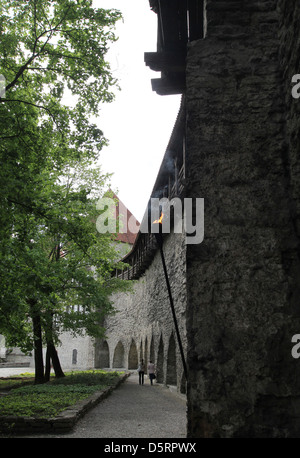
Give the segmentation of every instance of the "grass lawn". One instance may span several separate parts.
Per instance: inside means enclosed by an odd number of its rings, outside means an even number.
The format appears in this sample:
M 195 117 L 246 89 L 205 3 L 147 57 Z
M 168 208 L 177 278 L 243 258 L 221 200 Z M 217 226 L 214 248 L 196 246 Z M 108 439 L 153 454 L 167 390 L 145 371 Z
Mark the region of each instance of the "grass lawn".
M 0 416 L 14 416 L 44 418 L 54 417 L 55 416 L 69 406 L 88 397 L 95 392 L 106 388 L 115 382 L 124 373 L 118 372 L 107 372 L 100 370 L 91 370 L 66 373 L 66 377 L 58 379 L 52 376 L 50 382 L 40 385 L 35 385 L 31 375 L 26 377 L 22 373 L 20 376 L 20 382 L 16 376 L 13 380 L 0 380 L 0 392 L 9 389 L 8 394 L 0 395 Z

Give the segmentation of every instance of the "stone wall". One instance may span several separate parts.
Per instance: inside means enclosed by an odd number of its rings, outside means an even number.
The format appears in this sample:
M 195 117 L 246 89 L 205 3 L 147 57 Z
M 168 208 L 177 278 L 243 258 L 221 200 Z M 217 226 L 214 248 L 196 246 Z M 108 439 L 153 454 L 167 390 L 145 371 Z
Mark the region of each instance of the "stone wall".
M 60 345 L 57 346 L 57 351 L 60 361 L 63 370 L 84 370 L 94 368 L 95 354 L 94 339 L 91 338 L 84 333 L 82 336 L 73 337 L 69 332 L 63 332 L 59 337 L 60 341 Z
M 279 37 L 280 41 L 279 56 L 280 66 L 282 74 L 283 92 L 286 110 L 285 117 L 285 132 L 287 151 L 285 157 L 286 172 L 289 181 L 292 211 L 292 213 L 298 237 L 300 234 L 300 163 L 299 159 L 300 143 L 299 129 L 300 125 L 300 100 L 291 98 L 291 82 L 293 75 L 300 73 L 300 34 L 299 30 L 300 10 L 300 5 L 298 1 L 278 0 L 279 26 Z
M 186 197 L 203 197 L 205 201 L 205 237 L 202 244 L 187 246 L 187 323 L 189 380 L 188 391 L 188 437 L 255 437 L 300 436 L 300 365 L 291 355 L 291 336 L 300 332 L 299 281 L 299 233 L 297 227 L 299 188 L 299 106 L 290 96 L 290 76 L 299 72 L 299 5 L 294 1 L 230 1 L 206 0 L 207 33 L 204 39 L 191 43 L 188 51 L 186 80 L 187 140 L 186 165 Z
M 158 381 L 172 385 L 177 385 L 178 390 L 185 391 L 185 385 L 182 362 L 177 340 L 160 254 L 159 249 L 155 255 L 153 261 L 142 277 L 133 282 L 133 293 L 129 294 L 121 293 L 115 294 L 112 299 L 117 312 L 114 316 L 108 317 L 104 324 L 106 330 L 107 340 L 96 343 L 96 367 L 107 367 L 107 362 L 111 368 L 121 368 L 136 369 L 141 358 L 143 358 L 147 364 L 151 358 L 158 368 Z M 175 310 L 181 339 L 185 350 L 186 348 L 186 338 L 185 315 L 186 305 L 185 270 L 185 251 L 184 238 L 182 234 L 169 234 L 164 241 L 163 248 L 170 281 Z

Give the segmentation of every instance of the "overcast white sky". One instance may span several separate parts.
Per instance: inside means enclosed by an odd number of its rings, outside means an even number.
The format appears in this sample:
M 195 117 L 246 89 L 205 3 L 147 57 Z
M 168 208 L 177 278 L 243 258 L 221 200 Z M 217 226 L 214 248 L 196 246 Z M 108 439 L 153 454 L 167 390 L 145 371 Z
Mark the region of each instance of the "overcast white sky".
M 114 174 L 111 181 L 113 190 L 117 191 L 119 197 L 136 218 L 141 222 L 149 198 L 179 110 L 180 100 L 180 95 L 160 96 L 153 92 L 151 86 L 151 78 L 160 78 L 160 73 L 151 71 L 144 63 L 144 52 L 156 52 L 157 24 L 157 15 L 151 11 L 148 0 L 94 0 L 95 7 L 119 9 L 122 13 L 125 21 L 119 23 L 116 30 L 119 40 L 111 46 L 109 57 L 114 76 L 118 78 L 121 91 L 117 92 L 115 101 L 103 106 L 98 123 L 109 143 L 102 151 L 100 162 L 105 172 L 109 172 Z

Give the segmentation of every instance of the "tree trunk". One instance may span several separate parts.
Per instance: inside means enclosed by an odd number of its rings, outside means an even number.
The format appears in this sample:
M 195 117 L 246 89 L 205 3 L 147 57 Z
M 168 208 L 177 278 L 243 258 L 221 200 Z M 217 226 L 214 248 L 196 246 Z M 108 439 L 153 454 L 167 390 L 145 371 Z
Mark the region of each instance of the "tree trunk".
M 65 375 L 61 367 L 57 352 L 57 351 L 53 342 L 48 342 L 47 347 L 47 351 L 49 351 L 49 355 L 51 358 L 53 366 L 55 372 L 55 376 L 58 378 L 65 377 Z
M 50 358 L 55 372 L 55 376 L 58 378 L 66 376 L 65 375 L 61 367 L 56 348 L 55 347 L 53 340 L 53 313 L 48 313 L 47 316 L 47 328 L 45 334 L 46 334 L 47 350 L 47 381 L 49 381 L 50 377 L 50 372 L 51 368 L 50 363 Z
M 51 365 L 51 363 L 50 353 L 48 347 L 47 345 L 46 356 L 45 373 L 45 380 L 47 383 L 50 379 Z
M 43 351 L 42 344 L 42 334 L 40 317 L 33 309 L 33 304 L 31 304 L 32 308 L 32 321 L 33 325 L 34 345 L 34 350 L 35 372 L 35 384 L 41 384 L 45 382 L 44 373 L 43 354 L 42 349 Z

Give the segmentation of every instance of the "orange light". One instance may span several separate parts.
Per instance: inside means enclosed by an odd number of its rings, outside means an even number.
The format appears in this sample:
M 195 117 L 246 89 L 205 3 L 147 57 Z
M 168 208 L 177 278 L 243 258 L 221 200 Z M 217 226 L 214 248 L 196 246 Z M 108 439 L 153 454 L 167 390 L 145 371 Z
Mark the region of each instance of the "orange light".
M 162 212 L 161 215 L 159 219 L 160 220 L 156 220 L 152 223 L 155 224 L 161 224 L 162 222 L 162 218 L 163 220 L 164 215 Z

